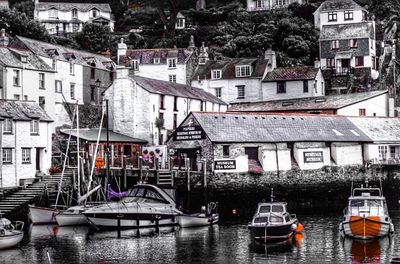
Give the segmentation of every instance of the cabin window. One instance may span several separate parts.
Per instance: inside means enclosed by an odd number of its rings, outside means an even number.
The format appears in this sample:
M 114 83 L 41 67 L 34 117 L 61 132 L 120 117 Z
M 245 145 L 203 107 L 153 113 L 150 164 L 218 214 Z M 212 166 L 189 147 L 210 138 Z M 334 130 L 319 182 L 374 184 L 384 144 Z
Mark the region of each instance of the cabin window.
M 308 81 L 309 80 L 303 80 L 303 93 L 308 93 L 309 92 Z
M 353 207 L 363 207 L 364 205 L 364 200 L 352 200 L 350 204 L 352 208 Z
M 268 217 L 258 217 L 254 219 L 254 223 L 268 223 Z
M 289 222 L 290 221 L 290 217 L 291 216 L 287 215 L 285 217 L 285 222 Z
M 270 218 L 270 222 L 273 223 L 283 223 L 283 218 L 278 216 L 275 216 L 271 215 Z
M 34 120 L 36 119 L 32 120 L 31 119 L 30 128 L 30 134 L 33 135 L 38 135 L 39 133 L 39 120 Z
M 265 213 L 270 212 L 271 207 L 270 206 L 270 205 L 266 206 L 261 206 L 259 210 L 259 213 Z
M 367 200 L 367 207 L 377 207 L 382 206 L 382 204 L 380 200 Z
M 146 189 L 146 192 L 145 197 L 148 198 L 159 200 L 163 201 L 164 199 L 157 193 L 153 191 L 148 189 L 147 191 Z
M 283 212 L 284 210 L 283 211 L 283 206 L 277 205 L 273 205 L 272 208 L 272 212 Z

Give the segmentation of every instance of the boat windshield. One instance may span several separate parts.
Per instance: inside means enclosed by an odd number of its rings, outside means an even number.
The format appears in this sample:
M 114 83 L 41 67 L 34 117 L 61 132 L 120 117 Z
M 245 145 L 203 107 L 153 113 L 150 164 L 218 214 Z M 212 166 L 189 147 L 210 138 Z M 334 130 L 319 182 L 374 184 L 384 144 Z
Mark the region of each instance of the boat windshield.
M 284 210 L 283 206 L 281 205 L 273 205 L 272 208 L 272 212 L 283 212 Z
M 260 206 L 259 211 L 259 213 L 265 213 L 270 212 L 271 206 L 269 205 L 265 206 Z
M 268 223 L 268 217 L 258 217 L 254 219 L 254 223 Z
M 378 207 L 382 206 L 382 201 L 380 200 L 367 200 L 367 206 L 370 207 Z
M 151 199 L 160 202 L 167 203 L 163 197 L 157 192 L 154 190 L 147 188 L 139 187 L 135 187 L 137 188 L 133 188 L 128 197 L 131 198 L 135 197 L 136 198 L 142 198 Z
M 273 223 L 283 223 L 283 218 L 279 216 L 270 216 L 270 222 Z
M 353 207 L 363 207 L 364 205 L 364 200 L 351 200 L 350 204 L 352 208 Z

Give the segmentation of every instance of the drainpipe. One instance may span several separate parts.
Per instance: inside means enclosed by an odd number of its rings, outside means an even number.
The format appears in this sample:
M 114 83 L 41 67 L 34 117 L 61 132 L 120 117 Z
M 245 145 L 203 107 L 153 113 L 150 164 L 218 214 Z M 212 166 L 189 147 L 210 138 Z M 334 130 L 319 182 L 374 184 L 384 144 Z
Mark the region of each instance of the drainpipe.
M 0 124 L 0 152 L 1 156 L 3 152 L 2 145 L 3 129 L 3 125 L 4 121 L 1 121 Z M 2 158 L 0 158 L 0 188 L 3 188 L 3 179 L 2 175 L 3 165 Z
M 14 130 L 15 141 L 14 146 L 15 144 L 15 153 L 14 157 L 15 171 L 15 175 L 16 185 L 19 186 L 18 182 L 18 178 L 17 169 L 18 168 L 17 163 L 17 148 L 18 150 L 17 144 L 18 140 L 17 142 L 17 120 L 15 123 L 15 132 Z
M 277 170 L 277 174 L 278 178 L 280 178 L 279 165 L 279 158 L 278 151 L 278 147 L 277 143 L 275 143 L 276 151 L 276 160 Z

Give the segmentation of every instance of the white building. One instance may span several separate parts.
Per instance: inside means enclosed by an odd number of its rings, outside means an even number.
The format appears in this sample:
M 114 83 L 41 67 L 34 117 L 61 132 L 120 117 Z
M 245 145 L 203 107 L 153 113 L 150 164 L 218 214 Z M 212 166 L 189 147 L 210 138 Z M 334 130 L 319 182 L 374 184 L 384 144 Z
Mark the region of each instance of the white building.
M 112 16 L 110 5 L 105 3 L 91 3 L 83 1 L 79 2 L 66 0 L 62 1 L 58 1 L 34 0 L 35 5 L 34 18 L 40 21 L 45 27 L 50 34 L 60 34 L 80 32 L 82 29 L 84 23 L 95 23 L 107 26 L 113 31 L 114 27 L 114 22 Z
M 8 0 L 0 0 L 0 9 L 8 9 L 9 8 L 9 4 Z
M 295 3 L 297 3 L 302 4 L 303 0 L 247 0 L 247 10 L 251 12 L 252 11 L 265 11 L 273 9 L 282 8 L 287 8 L 290 4 Z
M 108 98 L 110 107 L 110 121 L 111 119 L 110 128 L 115 132 L 129 136 L 146 140 L 152 145 L 162 145 L 165 141 L 170 133 L 180 124 L 191 111 L 226 111 L 227 106 L 224 102 L 212 95 L 200 89 L 171 82 L 161 81 L 137 76 L 131 77 L 127 74 L 129 70 L 125 69 L 118 72 L 118 77 L 105 93 L 105 98 Z
M 194 45 L 189 48 L 170 48 L 148 49 L 128 49 L 122 38 L 121 41 L 118 45 L 117 63 L 131 69 L 134 75 L 144 77 L 183 84 L 190 84 L 190 80 L 196 65 L 196 61 L 197 57 L 195 53 L 195 49 Z
M 19 186 L 21 179 L 30 178 L 35 178 L 35 172 L 42 172 L 46 174 L 51 165 L 52 137 L 52 120 L 37 103 L 26 101 L 12 101 L 0 100 L 0 151 L 1 155 L 0 164 L 0 187 L 6 187 Z

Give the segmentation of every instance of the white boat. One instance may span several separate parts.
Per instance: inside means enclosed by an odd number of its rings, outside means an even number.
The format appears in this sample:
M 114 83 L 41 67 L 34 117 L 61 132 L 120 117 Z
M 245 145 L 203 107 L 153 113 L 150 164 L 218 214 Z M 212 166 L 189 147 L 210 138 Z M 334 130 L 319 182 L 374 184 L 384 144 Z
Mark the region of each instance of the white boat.
M 55 216 L 59 213 L 60 213 L 60 210 L 54 207 L 53 208 L 41 207 L 30 205 L 29 206 L 29 215 L 31 220 L 33 224 L 53 224 L 57 223 Z
M 59 226 L 67 226 L 84 225 L 88 224 L 86 216 L 82 214 L 89 207 L 87 207 L 83 205 L 78 205 L 80 206 L 75 206 L 71 207 L 66 210 L 61 212 L 56 215 L 55 214 L 56 221 Z
M 148 227 L 156 227 L 172 225 L 176 225 L 175 217 L 183 214 L 176 208 L 176 204 L 174 200 L 167 192 L 156 186 L 148 184 L 139 184 L 134 186 L 127 197 L 125 197 L 120 201 L 96 206 L 87 210 L 83 213 L 88 219 L 90 223 L 100 229 L 124 229 Z
M 16 225 L 14 227 L 8 219 L 4 218 L 0 218 L 0 249 L 5 249 L 14 247 L 18 245 L 22 240 L 24 235 L 23 228 L 24 223 L 20 221 L 16 221 Z
M 384 237 L 389 235 L 394 232 L 394 227 L 388 212 L 385 198 L 382 194 L 382 188 L 374 188 L 368 187 L 368 182 L 366 182 L 366 187 L 361 186 L 361 188 L 352 188 L 352 192 L 349 198 L 348 206 L 344 211 L 343 223 L 342 221 L 339 228 L 343 236 L 364 240 Z
M 190 227 L 196 227 L 212 225 L 218 223 L 219 219 L 219 214 L 215 213 L 210 215 L 207 215 L 203 213 L 198 213 L 194 214 L 190 214 L 178 215 L 176 218 L 178 225 L 183 228 Z

